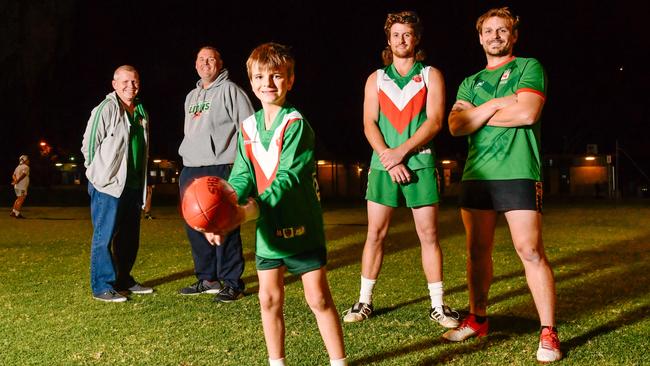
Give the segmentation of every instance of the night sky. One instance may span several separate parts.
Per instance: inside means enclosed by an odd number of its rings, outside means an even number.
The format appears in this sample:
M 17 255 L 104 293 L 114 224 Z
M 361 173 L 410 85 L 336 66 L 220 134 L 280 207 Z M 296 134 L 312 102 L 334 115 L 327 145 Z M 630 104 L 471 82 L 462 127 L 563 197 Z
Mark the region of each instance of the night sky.
M 140 95 L 151 116 L 152 157 L 180 160 L 176 152 L 182 138 L 184 97 L 198 80 L 193 64 L 198 47 L 208 44 L 218 47 L 233 80 L 247 91 L 257 110 L 260 106 L 251 92 L 245 71 L 245 60 L 253 47 L 271 40 L 292 46 L 297 60 L 296 83 L 288 98 L 309 120 L 317 134 L 317 157 L 367 161 L 371 151 L 362 131 L 363 86 L 369 74 L 381 65 L 380 53 L 386 43 L 382 27 L 388 12 L 414 9 L 421 16 L 425 29 L 421 45 L 428 55 L 425 62 L 442 70 L 447 86 L 447 112 L 453 103 L 459 82 L 485 66 L 485 59 L 474 28 L 475 19 L 490 7 L 508 5 L 521 19 L 520 37 L 514 55 L 539 59 L 549 75 L 549 90 L 543 117 L 542 141 L 544 154 L 584 153 L 588 144 L 597 144 L 601 153 L 612 153 L 616 139 L 641 166 L 649 160 L 650 111 L 648 57 L 650 46 L 648 5 L 632 7 L 631 2 L 565 1 L 352 1 L 283 1 L 275 3 L 208 1 L 89 1 L 59 0 L 1 1 L 0 6 L 0 63 L 2 71 L 0 86 L 3 130 L 0 163 L 4 176 L 9 177 L 21 153 L 37 154 L 39 141 L 44 138 L 53 148 L 53 153 L 63 160 L 72 154 L 80 157 L 81 139 L 91 110 L 109 93 L 113 69 L 122 64 L 133 64 L 141 73 Z M 466 139 L 451 137 L 446 125 L 434 141 L 440 157 L 465 157 Z

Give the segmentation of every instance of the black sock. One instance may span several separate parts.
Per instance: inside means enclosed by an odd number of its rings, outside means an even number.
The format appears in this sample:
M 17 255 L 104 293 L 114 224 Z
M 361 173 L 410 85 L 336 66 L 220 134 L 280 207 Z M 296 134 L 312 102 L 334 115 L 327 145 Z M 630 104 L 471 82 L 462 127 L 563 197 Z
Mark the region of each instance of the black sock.
M 487 316 L 481 316 L 474 314 L 475 319 L 478 324 L 482 324 L 487 320 Z

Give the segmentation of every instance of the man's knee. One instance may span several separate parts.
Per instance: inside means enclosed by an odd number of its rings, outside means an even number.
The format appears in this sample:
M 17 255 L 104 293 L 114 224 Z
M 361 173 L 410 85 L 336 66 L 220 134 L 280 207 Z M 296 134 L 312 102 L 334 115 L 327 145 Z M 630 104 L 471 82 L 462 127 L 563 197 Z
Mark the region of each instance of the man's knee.
M 543 251 L 540 251 L 536 246 L 532 245 L 525 246 L 520 246 L 516 248 L 518 254 L 522 262 L 532 263 L 535 264 L 539 263 L 544 260 L 544 255 Z
M 366 246 L 367 245 L 380 246 L 383 242 L 385 239 L 387 235 L 387 231 L 386 230 L 374 229 L 369 228 L 367 234 Z

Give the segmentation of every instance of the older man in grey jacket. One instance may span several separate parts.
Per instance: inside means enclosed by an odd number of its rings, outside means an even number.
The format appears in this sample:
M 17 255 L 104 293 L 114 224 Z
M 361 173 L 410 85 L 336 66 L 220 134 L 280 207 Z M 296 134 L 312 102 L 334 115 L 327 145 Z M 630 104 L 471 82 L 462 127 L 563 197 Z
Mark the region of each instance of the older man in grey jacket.
M 130 274 L 136 259 L 139 246 L 140 224 L 140 214 L 145 192 L 148 153 L 149 117 L 143 106 L 137 98 L 140 83 L 138 71 L 130 65 L 122 65 L 115 70 L 112 83 L 113 90 L 99 105 L 93 109 L 84 134 L 81 151 L 84 155 L 93 229 L 90 264 L 90 279 L 93 298 L 106 302 L 126 302 L 128 293 L 145 294 L 153 293 L 153 289 L 139 284 Z

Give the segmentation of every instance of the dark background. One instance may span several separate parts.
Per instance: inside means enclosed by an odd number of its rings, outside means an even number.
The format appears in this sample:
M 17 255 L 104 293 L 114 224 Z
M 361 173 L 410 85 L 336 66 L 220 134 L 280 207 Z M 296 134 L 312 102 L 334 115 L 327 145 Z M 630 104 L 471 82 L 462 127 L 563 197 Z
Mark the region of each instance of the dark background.
M 549 90 L 543 118 L 543 154 L 585 153 L 587 144 L 598 144 L 599 153 L 613 153 L 616 140 L 638 167 L 648 171 L 650 133 L 648 53 L 650 42 L 648 5 L 635 5 L 631 2 L 565 1 L 368 1 L 284 1 L 263 3 L 240 1 L 96 1 L 54 0 L 0 1 L 0 96 L 2 135 L 0 150 L 0 172 L 8 181 L 21 153 L 31 154 L 33 162 L 44 164 L 53 159 L 68 160 L 72 154 L 79 159 L 82 136 L 91 111 L 111 90 L 112 71 L 121 64 L 133 64 L 141 73 L 140 95 L 152 118 L 151 157 L 178 160 L 177 149 L 183 136 L 183 99 L 198 79 L 193 65 L 198 48 L 209 43 L 219 49 L 232 78 L 248 92 L 257 110 L 259 103 L 251 92 L 245 71 L 245 60 L 252 49 L 262 42 L 275 41 L 293 46 L 297 60 L 296 83 L 289 97 L 312 124 L 318 137 L 317 158 L 368 161 L 371 152 L 362 131 L 362 104 L 364 83 L 369 74 L 381 65 L 380 53 L 385 44 L 383 26 L 387 12 L 415 9 L 422 18 L 425 30 L 421 46 L 429 54 L 425 62 L 442 70 L 447 86 L 447 111 L 452 105 L 460 82 L 486 65 L 474 26 L 477 17 L 491 7 L 507 5 L 521 17 L 520 37 L 514 55 L 540 59 L 549 76 Z M 446 127 L 434 140 L 439 157 L 464 157 L 466 150 L 465 138 L 452 138 Z M 47 158 L 39 157 L 38 142 L 45 139 L 53 150 Z

